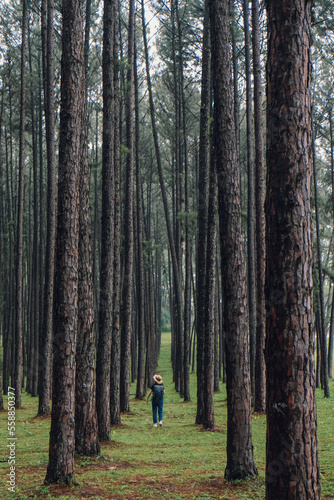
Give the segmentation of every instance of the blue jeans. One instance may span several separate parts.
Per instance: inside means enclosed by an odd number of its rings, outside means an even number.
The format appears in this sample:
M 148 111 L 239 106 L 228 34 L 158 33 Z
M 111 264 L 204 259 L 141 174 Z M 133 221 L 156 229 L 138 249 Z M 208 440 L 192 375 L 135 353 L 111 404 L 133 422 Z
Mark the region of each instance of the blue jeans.
M 161 401 L 157 402 L 156 403 L 153 399 L 152 402 L 153 421 L 154 425 L 155 424 L 157 423 L 157 411 L 158 409 L 159 421 L 162 421 L 163 409 L 163 398 Z

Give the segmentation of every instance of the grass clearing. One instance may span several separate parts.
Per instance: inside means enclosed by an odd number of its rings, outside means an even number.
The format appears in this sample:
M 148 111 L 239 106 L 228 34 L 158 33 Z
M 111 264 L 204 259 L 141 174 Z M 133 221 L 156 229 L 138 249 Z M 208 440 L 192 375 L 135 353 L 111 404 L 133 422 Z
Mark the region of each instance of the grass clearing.
M 166 391 L 164 402 L 164 428 L 152 428 L 151 405 L 134 398 L 135 385 L 131 386 L 130 412 L 122 416 L 122 426 L 111 428 L 111 441 L 101 445 L 101 455 L 97 458 L 76 456 L 76 479 L 78 485 L 43 486 L 48 460 L 48 449 L 50 418 L 36 418 L 38 400 L 23 394 L 23 409 L 16 412 L 16 476 L 17 494 L 7 492 L 8 457 L 7 440 L 7 412 L 0 413 L 0 438 L 1 442 L 0 475 L 4 500 L 47 499 L 122 499 L 144 500 L 154 498 L 179 500 L 186 499 L 225 499 L 236 500 L 263 499 L 265 495 L 264 475 L 266 415 L 253 415 L 252 422 L 254 451 L 259 476 L 253 480 L 228 483 L 224 481 L 224 471 L 226 463 L 226 388 L 221 383 L 221 391 L 215 395 L 215 412 L 217 432 L 207 432 L 194 424 L 196 411 L 196 375 L 191 373 L 191 402 L 185 404 L 175 391 L 171 378 L 169 334 L 163 334 L 161 355 L 158 370 L 162 375 Z M 319 454 L 322 483 L 322 499 L 334 498 L 334 382 L 330 381 L 332 399 L 325 399 L 321 391 L 317 391 Z

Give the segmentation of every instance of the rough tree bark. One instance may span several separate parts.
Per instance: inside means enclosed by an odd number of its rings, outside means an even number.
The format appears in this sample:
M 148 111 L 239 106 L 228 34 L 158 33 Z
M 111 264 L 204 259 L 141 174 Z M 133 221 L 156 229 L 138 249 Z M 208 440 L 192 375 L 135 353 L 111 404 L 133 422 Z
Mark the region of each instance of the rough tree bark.
M 45 415 L 50 413 L 51 377 L 50 377 L 52 357 L 53 313 L 54 291 L 54 273 L 57 209 L 57 197 L 56 164 L 54 140 L 55 134 L 54 93 L 54 55 L 53 34 L 54 4 L 53 0 L 45 0 L 41 3 L 46 11 L 42 20 L 43 63 L 44 96 L 47 157 L 47 170 L 48 174 L 47 187 L 47 229 L 45 263 L 44 307 L 43 318 L 43 329 L 41 333 L 40 340 L 39 377 L 40 381 L 39 388 L 39 403 L 38 414 Z
M 206 311 L 205 318 L 204 351 L 204 395 L 203 400 L 204 406 L 202 420 L 203 427 L 208 430 L 215 431 L 214 404 L 214 366 L 215 322 L 216 275 L 216 261 L 217 237 L 216 232 L 217 196 L 218 192 L 217 185 L 216 159 L 213 151 L 210 163 L 209 196 L 207 224 L 206 276 L 205 299 L 205 307 Z
M 56 260 L 54 338 L 53 390 L 49 456 L 49 461 L 45 482 L 47 484 L 59 482 L 72 482 L 74 477 L 74 452 L 75 368 L 76 341 L 78 318 L 78 262 L 79 228 L 79 187 L 81 146 L 82 84 L 84 79 L 83 50 L 82 2 L 78 0 L 63 0 L 63 7 L 61 101 L 59 159 L 57 240 L 56 249 Z
M 135 16 L 135 5 L 134 0 L 130 0 L 129 5 L 128 38 L 128 53 L 127 62 L 128 66 L 126 83 L 125 100 L 126 142 L 126 169 L 124 213 L 124 271 L 121 312 L 121 367 L 120 390 L 120 398 L 121 412 L 129 411 L 130 377 L 131 340 L 132 326 L 132 301 L 134 246 L 133 223 L 134 168 L 134 58 Z
M 117 126 L 114 119 L 114 35 L 114 22 L 113 17 L 114 11 L 113 0 L 104 0 L 103 27 L 103 131 L 102 162 L 102 214 L 101 247 L 100 292 L 99 333 L 97 355 L 96 384 L 96 402 L 98 418 L 99 441 L 109 441 L 110 427 L 110 392 L 111 346 L 113 326 L 113 282 L 114 260 L 114 137 L 114 128 Z
M 247 140 L 247 161 L 248 191 L 247 224 L 247 252 L 248 264 L 247 268 L 248 280 L 248 298 L 249 320 L 250 365 L 251 387 L 252 404 L 254 403 L 255 395 L 255 369 L 256 347 L 256 299 L 257 295 L 256 284 L 256 259 L 255 236 L 255 174 L 252 135 L 253 135 L 252 116 L 252 96 L 251 73 L 250 37 L 249 14 L 249 4 L 248 0 L 243 1 L 244 22 L 245 44 L 245 67 L 246 89 L 246 116 L 247 130 L 246 134 Z
M 139 141 L 139 106 L 138 83 L 138 79 L 136 59 L 136 50 L 135 52 L 135 124 L 136 146 L 136 205 L 137 227 L 137 272 L 136 283 L 137 287 L 138 327 L 138 356 L 137 377 L 136 398 L 143 399 L 146 393 L 145 380 L 145 319 L 144 315 L 145 311 L 145 274 L 143 252 L 143 212 L 141 192 L 142 194 L 141 171 Z
M 318 304 L 319 320 L 317 329 L 319 345 L 321 352 L 320 364 L 321 380 L 321 386 L 324 391 L 324 396 L 328 398 L 330 397 L 330 393 L 328 375 L 327 350 L 326 325 L 325 310 L 324 285 L 322 262 L 322 258 L 320 236 L 319 207 L 318 200 L 318 194 L 317 173 L 315 149 L 313 141 L 312 147 L 313 151 L 313 170 L 314 192 L 315 225 L 316 233 L 316 248 L 318 279 L 318 288 L 317 292 Z
M 175 241 L 172 228 L 167 197 L 167 193 L 163 173 L 162 163 L 158 138 L 158 133 L 156 124 L 155 111 L 150 73 L 148 47 L 146 31 L 145 16 L 145 11 L 144 0 L 142 0 L 142 19 L 143 37 L 145 61 L 147 85 L 149 96 L 150 113 L 151 117 L 152 130 L 156 156 L 158 171 L 159 181 L 163 203 L 170 251 L 172 263 L 175 297 L 177 307 L 175 313 L 177 324 L 178 325 L 176 329 L 180 333 L 182 330 L 182 292 L 181 279 L 179 273 L 179 267 L 176 250 Z
M 114 139 L 114 230 L 113 234 L 114 240 L 114 262 L 113 285 L 113 326 L 111 356 L 110 391 L 110 421 L 111 425 L 118 425 L 121 423 L 120 408 L 120 304 L 121 260 L 121 191 L 120 182 L 121 172 L 120 149 L 120 133 L 121 127 L 119 87 L 119 80 L 120 74 L 118 65 L 115 65 L 113 77 L 114 99 L 114 104 L 113 111 L 115 123 L 113 139 Z M 119 20 L 118 1 L 113 1 L 113 15 L 114 25 L 113 34 L 114 38 L 113 45 L 113 56 L 115 61 L 119 57 L 120 47 Z
M 259 4 L 258 0 L 252 0 L 253 52 L 254 97 L 254 120 L 255 142 L 255 193 L 256 215 L 256 288 L 257 292 L 256 303 L 256 342 L 255 365 L 255 385 L 254 408 L 256 412 L 265 412 L 265 393 L 266 389 L 265 382 L 266 378 L 265 373 L 265 359 L 264 355 L 265 339 L 266 314 L 265 305 L 265 216 L 264 205 L 265 201 L 264 160 L 264 149 L 263 130 L 262 107 L 261 74 L 260 49 L 259 10 Z
M 267 369 L 267 448 L 266 475 L 266 498 L 271 500 L 292 499 L 320 499 L 320 490 L 317 445 L 314 373 L 314 336 L 312 294 L 312 252 L 311 229 L 311 158 L 312 142 L 310 80 L 311 0 L 287 0 L 282 3 L 275 0 L 267 0 L 268 29 L 267 98 L 267 153 L 268 179 L 266 205 L 267 223 L 267 269 L 266 273 L 267 331 L 266 355 Z
M 95 389 L 95 346 L 94 309 L 92 263 L 91 231 L 89 172 L 88 155 L 87 92 L 88 57 L 90 17 L 90 0 L 88 0 L 86 6 L 86 13 L 84 63 L 84 81 L 82 86 L 83 100 L 81 123 L 81 165 L 79 190 L 80 188 L 79 235 L 79 266 L 78 271 L 79 275 L 78 292 L 78 328 L 76 358 L 75 427 L 75 449 L 77 453 L 87 456 L 97 455 L 100 450 L 98 438 Z
M 206 324 L 205 325 L 206 270 L 207 230 L 208 194 L 209 160 L 209 120 L 211 80 L 210 75 L 210 33 L 209 4 L 207 0 L 205 4 L 203 35 L 202 62 L 202 80 L 201 97 L 200 120 L 199 164 L 198 195 L 198 214 L 197 218 L 198 222 L 198 235 L 196 261 L 196 311 L 197 353 L 196 351 L 197 363 L 197 403 L 196 424 L 203 424 L 204 396 L 204 340 Z
M 239 479 L 256 475 L 257 473 L 254 460 L 251 433 L 251 409 L 247 313 L 246 274 L 241 222 L 241 204 L 239 170 L 237 158 L 236 137 L 234 121 L 233 92 L 231 73 L 229 0 L 210 0 L 210 9 L 214 102 L 214 130 L 213 145 L 217 163 L 219 208 L 221 260 L 224 308 L 224 324 L 226 348 L 227 404 L 228 411 L 227 432 L 227 461 L 225 477 L 230 480 Z
M 332 307 L 331 312 L 330 329 L 329 333 L 328 354 L 328 374 L 329 378 L 333 378 L 333 357 L 334 335 L 334 292 L 333 290 Z M 334 222 L 334 146 L 333 127 L 332 108 L 329 113 L 330 137 L 331 164 L 331 170 L 332 192 L 332 200 L 333 220 Z M 333 225 L 333 232 L 334 230 L 334 223 Z
M 14 381 L 16 404 L 16 408 L 21 408 L 22 377 L 23 365 L 23 296 L 22 292 L 23 284 L 23 220 L 24 198 L 24 182 L 25 152 L 25 118 L 26 96 L 26 71 L 27 29 L 27 21 L 28 17 L 27 10 L 27 0 L 23 0 L 22 9 L 22 30 L 21 53 L 21 86 L 20 109 L 19 157 L 19 172 L 18 199 L 17 222 L 16 245 L 16 308 L 15 331 L 15 366 Z

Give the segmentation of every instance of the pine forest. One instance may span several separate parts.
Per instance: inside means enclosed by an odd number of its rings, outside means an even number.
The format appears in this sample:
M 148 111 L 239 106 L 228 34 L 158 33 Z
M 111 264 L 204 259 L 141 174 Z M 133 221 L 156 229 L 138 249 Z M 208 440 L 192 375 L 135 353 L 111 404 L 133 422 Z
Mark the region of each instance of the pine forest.
M 334 1 L 327 0 L 0 0 L 0 442 L 0 471 L 4 499 L 52 498 L 133 499 L 226 499 L 313 500 L 334 498 L 333 339 L 334 335 Z

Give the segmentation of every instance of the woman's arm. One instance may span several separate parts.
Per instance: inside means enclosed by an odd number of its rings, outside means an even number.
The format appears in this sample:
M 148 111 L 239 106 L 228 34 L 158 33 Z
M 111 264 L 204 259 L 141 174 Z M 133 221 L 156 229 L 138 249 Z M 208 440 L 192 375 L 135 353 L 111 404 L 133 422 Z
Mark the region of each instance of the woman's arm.
M 147 404 L 149 399 L 149 398 L 152 392 L 153 392 L 151 388 L 150 390 L 147 397 L 146 402 Z

